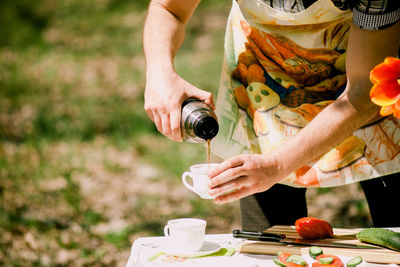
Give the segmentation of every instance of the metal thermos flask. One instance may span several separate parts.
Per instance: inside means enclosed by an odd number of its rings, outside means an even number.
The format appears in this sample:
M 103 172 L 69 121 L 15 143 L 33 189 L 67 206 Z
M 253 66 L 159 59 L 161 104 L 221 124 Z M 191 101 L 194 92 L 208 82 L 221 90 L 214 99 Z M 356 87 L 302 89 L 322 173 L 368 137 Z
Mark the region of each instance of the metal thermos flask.
M 201 143 L 207 140 L 210 140 L 216 136 L 219 130 L 219 126 L 217 121 L 217 117 L 211 108 L 205 103 L 196 99 L 189 99 L 184 101 L 182 105 L 181 124 L 181 130 L 183 139 L 188 142 L 193 143 Z

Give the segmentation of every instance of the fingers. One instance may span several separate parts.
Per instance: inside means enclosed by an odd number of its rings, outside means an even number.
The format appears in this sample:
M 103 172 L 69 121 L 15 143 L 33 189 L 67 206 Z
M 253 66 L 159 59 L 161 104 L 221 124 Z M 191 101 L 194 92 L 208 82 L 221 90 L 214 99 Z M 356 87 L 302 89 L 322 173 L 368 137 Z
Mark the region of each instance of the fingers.
M 230 193 L 216 197 L 214 200 L 215 203 L 220 204 L 231 202 L 236 200 L 253 194 L 254 193 L 252 188 L 250 187 L 242 187 Z
M 145 108 L 145 110 L 151 120 L 154 122 L 154 118 L 153 113 L 151 110 Z
M 171 134 L 172 140 L 177 141 L 182 141 L 181 131 L 180 124 L 181 118 L 181 114 L 180 109 L 176 109 L 172 111 L 170 115 L 170 124 Z
M 152 113 L 153 115 L 153 120 L 155 124 L 158 131 L 162 133 L 162 121 L 160 116 L 156 113 Z
M 211 180 L 208 184 L 209 188 L 213 189 L 213 188 L 217 187 L 234 180 L 237 180 L 238 177 L 245 175 L 242 168 L 238 167 L 234 168 L 231 168 L 225 171 L 211 179 Z
M 222 185 L 215 188 L 209 190 L 209 194 L 212 196 L 218 196 L 222 194 L 225 194 L 229 192 L 232 192 L 242 187 L 246 184 L 246 176 L 242 176 L 242 177 L 237 178 Z
M 204 100 L 204 102 L 210 106 L 214 111 L 215 109 L 215 105 L 213 99 L 213 97 L 211 93 L 209 93 Z
M 244 161 L 241 155 L 230 158 L 224 161 L 218 165 L 213 169 L 209 171 L 208 176 L 213 179 L 215 179 L 217 175 L 221 174 L 222 173 L 231 168 L 236 168 L 234 167 L 242 166 L 244 163 Z
M 181 131 L 180 127 L 181 113 L 180 105 L 174 105 L 177 107 L 170 107 L 167 109 L 162 109 L 150 108 L 146 107 L 145 109 L 150 119 L 154 122 L 156 126 L 158 131 L 170 139 L 174 141 L 182 141 Z
M 161 119 L 162 131 L 160 132 L 169 138 L 171 138 L 171 130 L 170 121 L 170 117 L 169 113 L 161 113 L 160 115 Z
M 161 122 L 161 128 L 158 128 L 160 132 L 170 139 L 174 141 L 182 141 L 180 125 L 180 109 L 173 109 L 170 114 L 168 113 L 161 113 L 161 115 L 157 116 L 160 118 Z
M 192 90 L 190 95 L 189 96 L 189 97 L 193 97 L 200 100 L 205 102 L 207 104 L 213 109 L 215 109 L 215 105 L 213 100 L 213 96 L 210 92 L 198 89 L 199 88 L 193 88 L 196 90 Z

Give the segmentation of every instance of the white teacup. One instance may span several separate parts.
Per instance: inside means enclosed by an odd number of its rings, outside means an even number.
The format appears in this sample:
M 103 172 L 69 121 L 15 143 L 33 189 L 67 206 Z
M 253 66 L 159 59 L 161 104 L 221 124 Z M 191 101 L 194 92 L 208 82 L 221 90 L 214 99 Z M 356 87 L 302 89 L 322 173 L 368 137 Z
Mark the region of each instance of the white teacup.
M 168 245 L 172 248 L 177 251 L 184 252 L 194 252 L 198 251 L 202 248 L 204 241 L 206 225 L 206 221 L 201 219 L 191 218 L 183 218 L 179 219 L 169 220 L 167 225 L 164 228 L 164 234 L 168 240 Z
M 216 197 L 209 194 L 209 189 L 208 185 L 207 185 L 210 180 L 210 179 L 207 174 L 209 170 L 213 169 L 214 168 L 219 164 L 215 163 L 211 163 L 211 164 L 206 163 L 204 164 L 200 164 L 192 165 L 190 168 L 190 172 L 185 172 L 182 176 L 182 180 L 185 186 L 192 191 L 199 195 L 201 198 L 206 199 L 212 199 Z M 190 185 L 188 182 L 187 178 L 190 178 L 192 182 Z

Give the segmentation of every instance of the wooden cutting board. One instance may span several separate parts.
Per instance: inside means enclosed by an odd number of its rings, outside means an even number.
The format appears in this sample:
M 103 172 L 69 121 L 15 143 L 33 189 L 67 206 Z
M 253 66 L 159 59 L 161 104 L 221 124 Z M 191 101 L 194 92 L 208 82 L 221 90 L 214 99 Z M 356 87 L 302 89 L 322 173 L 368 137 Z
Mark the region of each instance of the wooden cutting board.
M 400 264 L 400 252 L 387 249 L 360 249 L 338 248 L 320 246 L 323 250 L 325 254 L 331 254 L 340 256 L 340 255 L 353 257 L 360 256 L 367 262 L 380 263 L 395 263 Z M 274 255 L 278 252 L 286 252 L 296 254 L 308 254 L 309 246 L 293 245 L 279 244 L 275 242 L 251 241 L 247 241 L 241 245 L 240 252 L 245 253 Z M 358 241 L 355 234 L 360 230 L 354 229 L 349 229 L 333 228 L 334 238 L 324 239 L 324 241 L 330 241 L 347 243 L 358 244 L 365 244 Z M 288 237 L 295 238 L 300 238 L 294 226 L 286 226 L 276 225 L 264 231 L 267 232 L 284 234 Z

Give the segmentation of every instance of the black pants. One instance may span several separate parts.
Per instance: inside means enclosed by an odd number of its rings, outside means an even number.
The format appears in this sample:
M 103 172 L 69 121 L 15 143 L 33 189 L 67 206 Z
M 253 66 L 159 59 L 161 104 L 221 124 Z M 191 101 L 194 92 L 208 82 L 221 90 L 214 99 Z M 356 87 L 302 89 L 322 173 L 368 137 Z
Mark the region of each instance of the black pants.
M 277 184 L 268 190 L 254 195 L 241 200 L 242 228 L 246 230 L 257 231 L 263 230 L 273 225 L 293 225 L 298 218 L 307 216 L 306 188 L 295 188 L 283 185 Z M 399 210 L 400 200 L 400 173 L 396 173 L 378 178 L 360 182 L 365 194 L 369 207 L 374 227 L 400 227 L 400 214 Z
M 393 174 L 374 179 L 364 181 L 360 182 L 363 189 L 369 206 L 370 212 L 372 218 L 373 226 L 378 227 L 399 227 L 400 225 L 400 173 Z

